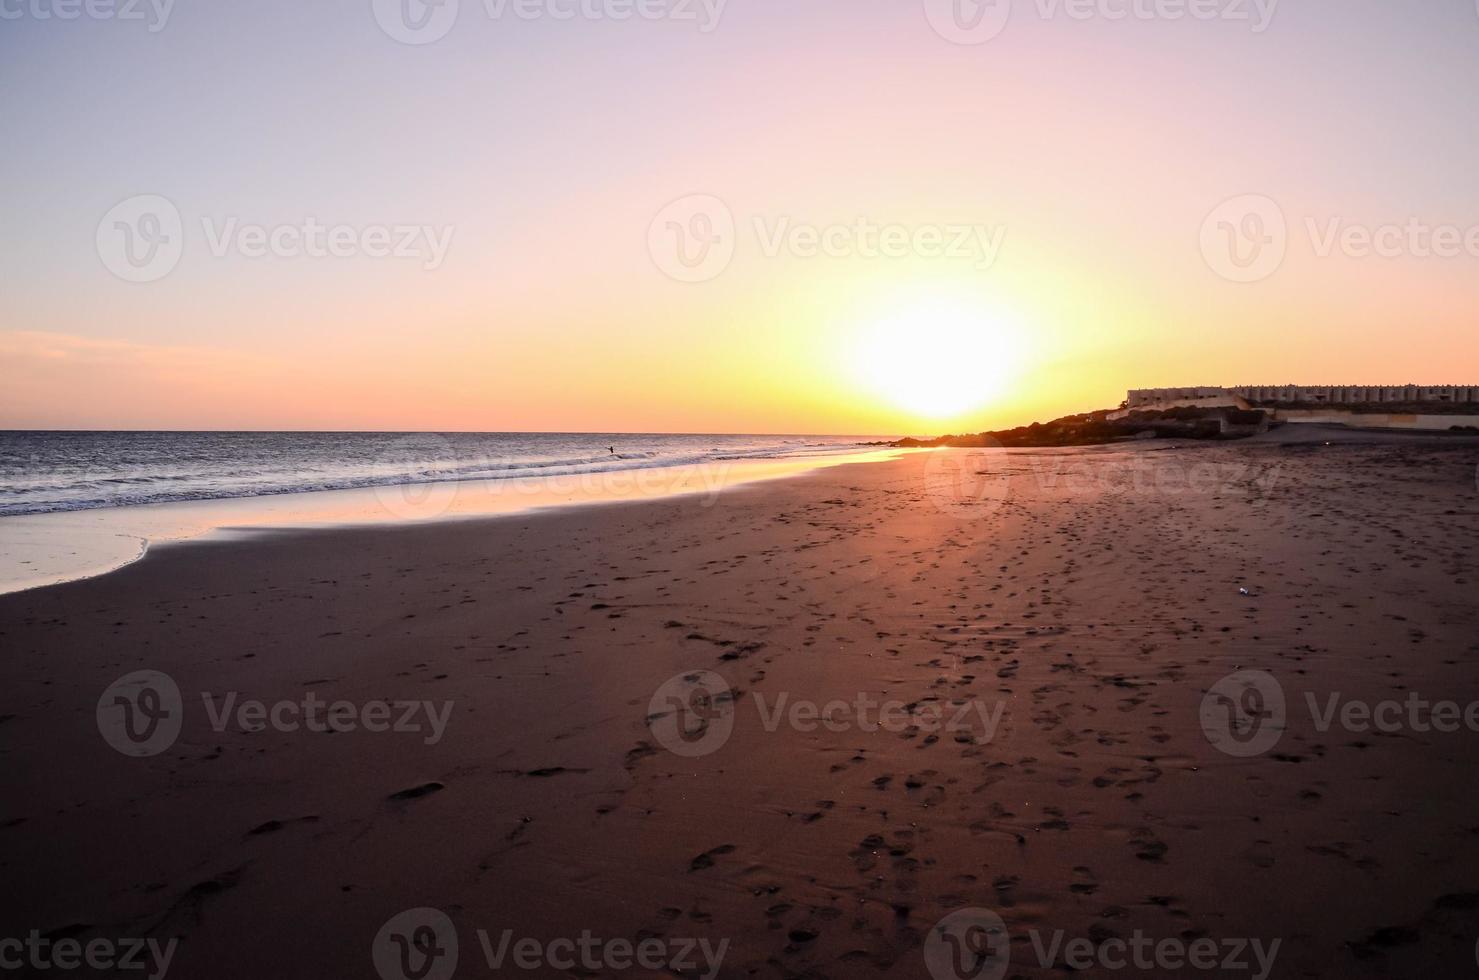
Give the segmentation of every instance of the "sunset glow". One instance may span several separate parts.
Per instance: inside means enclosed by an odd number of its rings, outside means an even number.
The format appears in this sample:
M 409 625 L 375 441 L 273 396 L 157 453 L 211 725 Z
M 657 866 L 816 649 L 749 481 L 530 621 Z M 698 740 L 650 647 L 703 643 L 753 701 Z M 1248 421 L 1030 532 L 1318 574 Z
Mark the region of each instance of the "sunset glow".
M 425 46 L 387 32 L 368 3 L 327 9 L 269 0 L 173 13 L 160 31 L 113 21 L 13 19 L 0 30 L 0 74 L 34 94 L 0 109 L 14 144 L 0 163 L 8 226 L 28 231 L 0 239 L 7 283 L 0 332 L 0 422 L 13 427 L 721 431 L 925 434 L 938 425 L 977 430 L 1117 405 L 1131 386 L 1272 383 L 1315 378 L 1354 384 L 1445 383 L 1478 374 L 1479 255 L 1435 256 L 1395 226 L 1479 227 L 1470 178 L 1479 144 L 1452 128 L 1479 76 L 1474 4 L 1280 4 L 1270 21 L 1043 16 L 1026 3 L 988 44 L 960 43 L 927 13 L 950 5 L 753 2 L 695 6 L 700 22 L 488 16 L 474 3 Z M 178 211 L 178 238 L 173 221 L 129 211 L 142 196 Z M 1252 195 L 1278 210 L 1244 215 L 1237 203 Z M 134 279 L 125 252 L 161 265 Z M 207 66 L 220 86 L 181 84 Z M 1368 233 L 1384 254 L 1348 247 Z M 278 51 L 266 80 L 256 54 Z M 1379 184 L 1350 169 L 1367 158 Z
M 925 420 L 938 421 L 955 418 L 970 410 L 1001 403 L 1020 364 L 1020 349 L 1026 336 L 1023 325 L 1000 312 L 973 308 L 937 299 L 895 312 L 861 327 L 851 363 L 858 379 L 872 392 L 893 406 Z

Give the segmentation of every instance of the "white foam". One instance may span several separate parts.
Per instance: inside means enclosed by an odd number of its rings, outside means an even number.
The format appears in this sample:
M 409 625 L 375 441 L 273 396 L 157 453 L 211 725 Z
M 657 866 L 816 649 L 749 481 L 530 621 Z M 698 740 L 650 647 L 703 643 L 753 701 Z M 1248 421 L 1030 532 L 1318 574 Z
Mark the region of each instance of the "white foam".
M 513 477 L 505 472 L 460 474 L 458 479 L 336 489 L 72 510 L 0 518 L 0 594 L 89 577 L 119 568 L 143 557 L 149 547 L 163 543 L 222 539 L 221 531 L 344 526 L 481 518 L 559 506 L 584 505 L 688 495 L 698 496 L 706 507 L 719 505 L 725 493 L 744 484 L 796 475 L 826 466 L 891 458 L 907 450 L 850 451 L 725 459 L 699 458 L 679 465 L 659 464 L 603 469 L 584 464 L 563 463 Z

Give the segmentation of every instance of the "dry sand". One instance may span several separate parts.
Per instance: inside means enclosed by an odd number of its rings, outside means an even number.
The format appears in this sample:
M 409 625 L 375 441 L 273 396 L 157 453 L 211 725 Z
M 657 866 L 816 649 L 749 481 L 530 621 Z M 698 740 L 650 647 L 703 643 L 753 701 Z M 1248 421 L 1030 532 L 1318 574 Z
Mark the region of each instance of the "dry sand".
M 999 913 L 1012 936 L 1009 976 L 1061 976 L 1036 962 L 1033 936 L 1281 941 L 1271 976 L 1471 976 L 1479 930 L 1479 732 L 1317 730 L 1304 698 L 1479 700 L 1479 501 L 1474 443 L 1292 445 L 1259 443 L 992 454 L 960 450 L 832 469 L 698 499 L 622 504 L 458 524 L 298 533 L 166 548 L 102 578 L 0 598 L 0 936 L 179 937 L 169 977 L 373 977 L 371 941 L 396 912 L 434 906 L 456 925 L 462 977 L 492 975 L 475 936 L 643 938 L 727 941 L 721 976 L 926 977 L 925 940 L 942 916 L 972 906 Z M 215 729 L 201 697 L 301 701 L 309 690 L 324 701 L 451 702 L 444 733 Z M 121 675 L 144 668 L 166 672 L 184 693 L 179 739 L 156 756 L 130 759 L 104 741 L 96 719 L 100 694 Z M 1237 670 L 1269 671 L 1288 695 L 1287 729 L 1271 750 L 1242 759 L 1211 745 L 1200 714 L 1205 692 Z M 682 756 L 663 747 L 679 719 L 652 699 L 673 676 L 708 671 L 730 685 Z M 777 703 L 856 701 L 910 704 L 915 723 L 868 729 L 835 708 L 833 726 L 765 722 Z M 933 710 L 964 726 L 929 732 Z M 506 975 L 582 974 L 546 966 Z M 1223 969 L 1155 975 L 1257 975 Z

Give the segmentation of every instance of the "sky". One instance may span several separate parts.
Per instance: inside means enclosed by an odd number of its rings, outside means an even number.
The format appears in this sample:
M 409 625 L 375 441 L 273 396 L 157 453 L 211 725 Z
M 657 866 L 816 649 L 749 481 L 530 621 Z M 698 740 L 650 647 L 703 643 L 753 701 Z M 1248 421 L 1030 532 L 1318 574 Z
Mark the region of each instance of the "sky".
M 1459 0 L 854 0 L 286 0 L 0 0 L 0 215 L 0 428 L 322 429 L 930 434 L 1004 427 L 1119 404 L 1127 388 L 1219 384 L 1479 384 L 1479 114 L 1479 7 Z

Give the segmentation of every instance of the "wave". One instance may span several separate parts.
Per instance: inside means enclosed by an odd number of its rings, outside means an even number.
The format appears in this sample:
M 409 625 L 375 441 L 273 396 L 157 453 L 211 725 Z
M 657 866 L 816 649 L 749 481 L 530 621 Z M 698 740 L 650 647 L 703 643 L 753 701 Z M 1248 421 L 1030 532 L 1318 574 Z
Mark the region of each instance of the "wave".
M 639 447 L 613 451 L 558 454 L 574 440 L 574 436 L 454 437 L 471 445 L 453 446 L 451 438 L 433 435 L 386 438 L 381 435 L 338 434 L 333 440 L 286 433 L 280 441 L 256 439 L 248 446 L 180 446 L 177 454 L 164 447 L 155 462 L 141 464 L 122 447 L 105 443 L 110 435 L 127 442 L 128 433 L 96 433 L 100 445 L 66 443 L 66 459 L 54 455 L 42 465 L 17 461 L 13 451 L 0 460 L 0 517 L 167 503 L 448 482 L 549 478 L 657 468 L 684 468 L 753 460 L 798 458 L 856 452 L 864 445 L 859 439 L 790 437 L 759 443 L 736 437 L 626 437 Z M 154 437 L 175 436 L 181 442 L 220 434 L 154 433 Z

